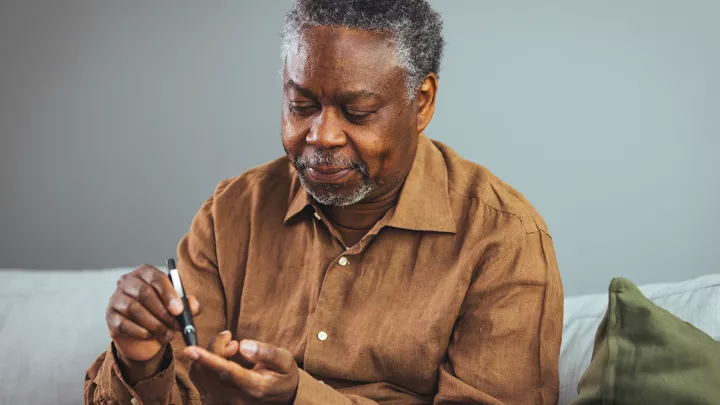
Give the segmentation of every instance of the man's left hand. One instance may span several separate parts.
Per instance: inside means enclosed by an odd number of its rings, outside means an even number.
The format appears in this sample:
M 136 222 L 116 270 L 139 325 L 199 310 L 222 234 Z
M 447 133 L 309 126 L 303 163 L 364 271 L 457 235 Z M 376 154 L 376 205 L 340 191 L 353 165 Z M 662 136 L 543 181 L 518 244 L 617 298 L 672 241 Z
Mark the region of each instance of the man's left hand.
M 214 338 L 211 342 L 208 350 L 196 346 L 184 348 L 184 353 L 206 372 L 216 375 L 222 386 L 223 396 L 226 400 L 237 399 L 239 403 L 276 404 L 288 405 L 293 403 L 296 394 L 299 378 L 299 372 L 298 367 L 292 355 L 288 350 L 252 340 L 243 340 L 238 345 L 236 341 L 231 341 L 230 333 L 226 332 Z M 242 357 L 255 365 L 252 369 L 248 369 L 233 361 L 227 359 L 236 353 L 229 353 L 236 350 Z

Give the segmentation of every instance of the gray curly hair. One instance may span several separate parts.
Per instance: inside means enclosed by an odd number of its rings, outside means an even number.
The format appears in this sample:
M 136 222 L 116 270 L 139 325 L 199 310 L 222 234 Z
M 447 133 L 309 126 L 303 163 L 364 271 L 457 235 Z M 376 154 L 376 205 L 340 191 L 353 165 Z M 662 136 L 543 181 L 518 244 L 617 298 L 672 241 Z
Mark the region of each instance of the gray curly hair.
M 442 20 L 439 13 L 433 10 L 427 0 L 297 0 L 290 12 L 286 15 L 284 27 L 281 34 L 282 40 L 282 49 L 281 56 L 284 63 L 289 52 L 297 48 L 301 29 L 307 26 L 340 26 L 390 34 L 394 40 L 398 60 L 405 71 L 405 86 L 409 98 L 413 97 L 429 72 L 439 74 L 441 59 L 445 42 L 442 33 Z

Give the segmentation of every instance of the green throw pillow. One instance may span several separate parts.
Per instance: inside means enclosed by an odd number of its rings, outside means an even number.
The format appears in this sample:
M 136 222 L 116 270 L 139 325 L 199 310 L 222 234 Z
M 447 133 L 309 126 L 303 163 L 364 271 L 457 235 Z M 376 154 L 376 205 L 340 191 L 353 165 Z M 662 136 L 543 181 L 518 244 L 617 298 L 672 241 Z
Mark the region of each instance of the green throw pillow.
M 627 279 L 615 278 L 610 285 L 608 310 L 597 331 L 591 363 L 580 381 L 578 388 L 579 397 L 572 401 L 571 405 L 677 405 L 720 405 L 720 344 L 703 332 L 654 304 L 641 293 L 637 286 Z

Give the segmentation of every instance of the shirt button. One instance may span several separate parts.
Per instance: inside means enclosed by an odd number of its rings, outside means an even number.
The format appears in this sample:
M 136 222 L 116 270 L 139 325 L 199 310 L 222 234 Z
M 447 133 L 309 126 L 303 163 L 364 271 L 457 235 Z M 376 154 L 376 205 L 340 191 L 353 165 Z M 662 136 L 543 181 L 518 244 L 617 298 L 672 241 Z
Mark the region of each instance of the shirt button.
M 317 336 L 320 341 L 324 341 L 326 340 L 328 336 L 326 332 L 324 331 L 320 331 Z
M 317 220 L 321 220 L 321 218 L 319 214 L 318 214 L 316 210 L 314 213 L 314 215 Z
M 339 259 L 339 263 L 341 266 L 345 266 L 349 264 L 349 262 L 347 258 L 343 256 Z

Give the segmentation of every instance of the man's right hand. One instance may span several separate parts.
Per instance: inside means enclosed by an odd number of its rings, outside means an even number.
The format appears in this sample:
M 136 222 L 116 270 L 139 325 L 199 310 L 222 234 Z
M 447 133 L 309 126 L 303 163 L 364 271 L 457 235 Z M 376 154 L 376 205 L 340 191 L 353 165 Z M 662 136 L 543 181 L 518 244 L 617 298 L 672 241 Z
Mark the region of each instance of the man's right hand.
M 119 279 L 116 290 L 110 299 L 106 314 L 106 321 L 118 355 L 126 367 L 137 368 L 144 363 L 159 363 L 162 356 L 161 349 L 164 349 L 166 344 L 181 336 L 179 323 L 174 318 L 183 311 L 182 301 L 174 289 L 167 275 L 157 268 L 147 265 L 143 265 Z M 187 296 L 192 315 L 197 315 L 200 311 L 200 306 L 195 296 Z

